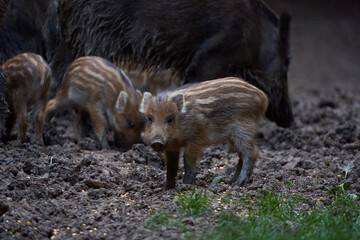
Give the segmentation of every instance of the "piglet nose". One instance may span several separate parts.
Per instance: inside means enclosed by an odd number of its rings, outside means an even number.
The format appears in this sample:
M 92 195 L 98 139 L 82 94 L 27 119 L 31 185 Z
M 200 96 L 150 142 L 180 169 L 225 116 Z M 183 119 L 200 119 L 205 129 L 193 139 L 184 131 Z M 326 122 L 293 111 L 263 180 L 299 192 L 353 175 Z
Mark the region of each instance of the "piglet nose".
M 162 138 L 158 137 L 157 137 L 151 141 L 151 145 L 150 146 L 156 151 L 163 151 L 164 149 L 164 140 Z

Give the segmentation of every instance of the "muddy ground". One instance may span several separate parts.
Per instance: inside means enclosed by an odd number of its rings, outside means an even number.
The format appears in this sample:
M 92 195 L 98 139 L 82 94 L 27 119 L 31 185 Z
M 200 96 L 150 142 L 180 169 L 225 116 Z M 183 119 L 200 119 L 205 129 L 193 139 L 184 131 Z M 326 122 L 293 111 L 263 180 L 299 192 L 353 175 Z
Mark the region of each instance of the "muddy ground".
M 45 147 L 12 141 L 5 144 L 0 142 L 0 238 L 33 239 L 55 238 L 60 239 L 81 239 L 106 238 L 113 239 L 139 239 L 150 238 L 178 239 L 184 236 L 177 228 L 156 232 L 142 227 L 153 211 L 174 207 L 175 190 L 164 191 L 165 171 L 161 156 L 144 145 L 139 144 L 124 152 L 117 149 L 99 151 L 95 140 L 87 138 L 77 144 L 74 143 L 73 114 L 57 118 L 45 127 Z M 292 62 L 290 67 L 289 82 L 296 122 L 296 127 L 289 129 L 281 128 L 266 120 L 262 121 L 258 134 L 260 155 L 249 184 L 244 187 L 229 190 L 234 200 L 251 191 L 270 191 L 303 196 L 309 206 L 329 200 L 326 191 L 344 182 L 351 182 L 350 191 L 360 195 L 360 58 L 359 4 L 348 0 L 346 5 L 340 1 L 292 1 L 273 1 L 268 4 L 277 10 L 288 9 L 293 15 L 292 34 Z M 210 197 L 230 188 L 226 183 L 237 160 L 236 155 L 228 152 L 223 145 L 205 151 L 200 163 L 196 186 L 209 190 Z M 177 182 L 177 190 L 187 190 L 193 188 L 182 183 L 183 168 L 182 162 Z M 193 231 L 202 231 L 213 226 L 205 220 L 192 226 Z M 216 176 L 224 176 L 224 184 L 210 184 Z M 354 168 L 345 176 L 344 169 L 352 163 Z

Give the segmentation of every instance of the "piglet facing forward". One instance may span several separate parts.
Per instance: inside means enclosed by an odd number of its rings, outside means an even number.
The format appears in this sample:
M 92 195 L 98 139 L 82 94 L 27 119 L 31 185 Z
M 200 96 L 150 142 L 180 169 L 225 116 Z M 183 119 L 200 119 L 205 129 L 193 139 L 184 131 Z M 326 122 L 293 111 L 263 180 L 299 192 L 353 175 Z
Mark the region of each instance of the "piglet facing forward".
M 222 79 L 207 81 L 196 84 L 186 85 L 174 91 L 164 92 L 153 98 L 150 93 L 145 92 L 140 107 L 140 112 L 145 114 L 147 121 L 142 139 L 156 151 L 164 151 L 165 160 L 167 169 L 166 189 L 174 188 L 181 148 L 184 148 L 184 165 L 185 171 L 183 182 L 192 185 L 195 181 L 197 159 L 201 156 L 204 147 L 211 145 L 228 142 L 231 148 L 239 153 L 239 161 L 232 181 L 233 185 L 243 185 L 248 181 L 258 157 L 258 152 L 256 144 L 256 133 L 259 122 L 268 107 L 268 98 L 262 91 L 238 78 L 230 77 Z
M 140 91 L 136 91 L 128 77 L 118 68 L 106 60 L 99 57 L 88 56 L 79 58 L 72 63 L 68 68 L 64 78 L 62 86 L 55 98 L 50 101 L 46 108 L 46 119 L 51 119 L 56 112 L 72 107 L 77 110 L 77 114 L 75 122 L 75 127 L 78 139 L 85 136 L 87 123 L 91 120 L 96 135 L 101 144 L 101 148 L 109 148 L 106 134 L 108 129 L 112 129 L 115 134 L 115 139 L 127 144 L 136 143 L 141 141 L 141 133 L 144 121 L 142 114 L 138 110 L 142 95 Z
M 19 131 L 18 132 L 18 139 L 22 141 L 26 141 L 26 135 L 28 120 L 28 108 L 33 106 L 34 116 L 35 143 L 43 144 L 42 134 L 44 119 L 45 118 L 44 113 L 48 98 L 48 90 L 50 85 L 51 71 L 48 65 L 41 56 L 33 53 L 22 53 L 6 61 L 2 66 L 8 77 L 5 87 L 5 97 L 8 104 L 10 112 L 6 119 L 5 127 L 7 140 L 10 136 L 18 118 Z

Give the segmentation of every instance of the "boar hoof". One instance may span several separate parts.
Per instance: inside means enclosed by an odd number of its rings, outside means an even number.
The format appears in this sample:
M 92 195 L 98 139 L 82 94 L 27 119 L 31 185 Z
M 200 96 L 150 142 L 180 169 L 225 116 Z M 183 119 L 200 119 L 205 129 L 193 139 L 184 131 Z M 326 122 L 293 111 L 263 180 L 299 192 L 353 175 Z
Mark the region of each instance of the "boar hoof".
M 235 183 L 237 179 L 237 178 L 235 175 L 234 178 L 233 176 L 229 182 L 229 185 L 230 183 L 232 187 Z
M 107 142 L 105 143 L 101 143 L 100 145 L 102 150 L 110 150 L 110 147 L 108 143 Z
M 183 182 L 183 183 L 188 184 L 194 184 L 195 182 L 195 177 L 191 175 L 184 175 Z
M 44 146 L 44 142 L 42 138 L 38 139 L 36 139 L 34 143 L 35 144 L 40 146 Z
M 27 141 L 27 137 L 22 137 L 18 136 L 17 139 L 18 141 L 22 143 L 26 143 Z
M 166 190 L 174 189 L 175 187 L 175 183 L 166 183 L 165 187 L 165 191 Z
M 230 185 L 233 187 L 237 187 L 238 186 L 240 187 L 245 185 L 249 182 L 248 179 L 244 179 L 240 180 L 242 179 L 238 179 Z
M 4 135 L 1 137 L 1 141 L 5 143 L 6 143 L 11 140 L 11 137 L 7 135 Z

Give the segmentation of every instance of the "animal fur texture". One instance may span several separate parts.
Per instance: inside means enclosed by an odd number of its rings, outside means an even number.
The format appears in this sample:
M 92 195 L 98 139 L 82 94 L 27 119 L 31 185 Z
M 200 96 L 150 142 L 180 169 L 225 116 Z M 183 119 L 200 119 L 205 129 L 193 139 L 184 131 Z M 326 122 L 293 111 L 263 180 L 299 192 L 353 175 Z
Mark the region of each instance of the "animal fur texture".
M 184 148 L 184 160 L 185 174 L 183 179 L 184 183 L 195 183 L 196 165 L 204 147 L 226 142 L 239 154 L 239 161 L 232 182 L 236 185 L 243 185 L 248 181 L 258 156 L 255 136 L 259 122 L 268 107 L 268 99 L 266 93 L 238 78 L 230 77 L 193 84 L 186 85 L 173 91 L 164 92 L 154 97 L 149 93 L 145 93 L 139 110 L 145 114 L 147 121 L 143 135 L 144 141 L 156 151 L 164 151 L 165 160 L 167 167 L 167 174 L 166 189 L 174 188 L 177 173 L 180 150 Z
M 29 108 L 33 106 L 34 110 L 34 118 L 35 142 L 39 144 L 43 144 L 42 133 L 45 115 L 44 114 L 45 109 L 48 99 L 48 90 L 50 85 L 51 73 L 51 69 L 41 56 L 33 53 L 22 53 L 6 61 L 2 66 L 8 77 L 6 84 L 5 94 L 9 107 L 10 112 L 6 119 L 6 137 L 9 138 L 17 121 L 19 126 L 18 139 L 22 141 L 26 141 L 26 134 L 28 122 L 28 114 Z
M 2 124 L 4 120 L 7 116 L 9 112 L 8 108 L 8 104 L 5 98 L 5 87 L 7 80 L 7 76 L 4 70 L 0 66 L 0 124 Z
M 88 56 L 76 59 L 69 67 L 64 77 L 63 85 L 54 99 L 50 100 L 46 108 L 46 115 L 47 119 L 51 119 L 55 113 L 74 107 L 77 111 L 77 116 L 75 122 L 75 127 L 79 139 L 85 136 L 87 123 L 91 122 L 93 126 L 95 133 L 100 143 L 102 148 L 109 148 L 107 137 L 107 130 L 114 130 L 116 139 L 126 144 L 136 143 L 141 141 L 140 134 L 143 127 L 143 117 L 138 110 L 142 95 L 140 92 L 135 90 L 129 78 L 118 68 L 106 60 L 99 57 Z
M 184 0 L 169 1 L 165 0 L 144 1 L 120 0 L 58 0 L 56 14 L 58 33 L 58 44 L 51 57 L 57 83 L 53 86 L 60 86 L 61 76 L 70 62 L 77 57 L 88 55 L 95 55 L 110 59 L 117 57 L 128 63 L 141 64 L 144 69 L 173 69 L 177 72 L 184 83 L 197 82 L 229 76 L 240 76 L 261 89 L 269 96 L 270 102 L 267 112 L 267 117 L 281 126 L 288 127 L 293 121 L 291 104 L 288 94 L 287 77 L 289 50 L 289 32 L 290 16 L 284 13 L 279 16 L 272 11 L 263 1 L 257 0 L 206 1 Z

